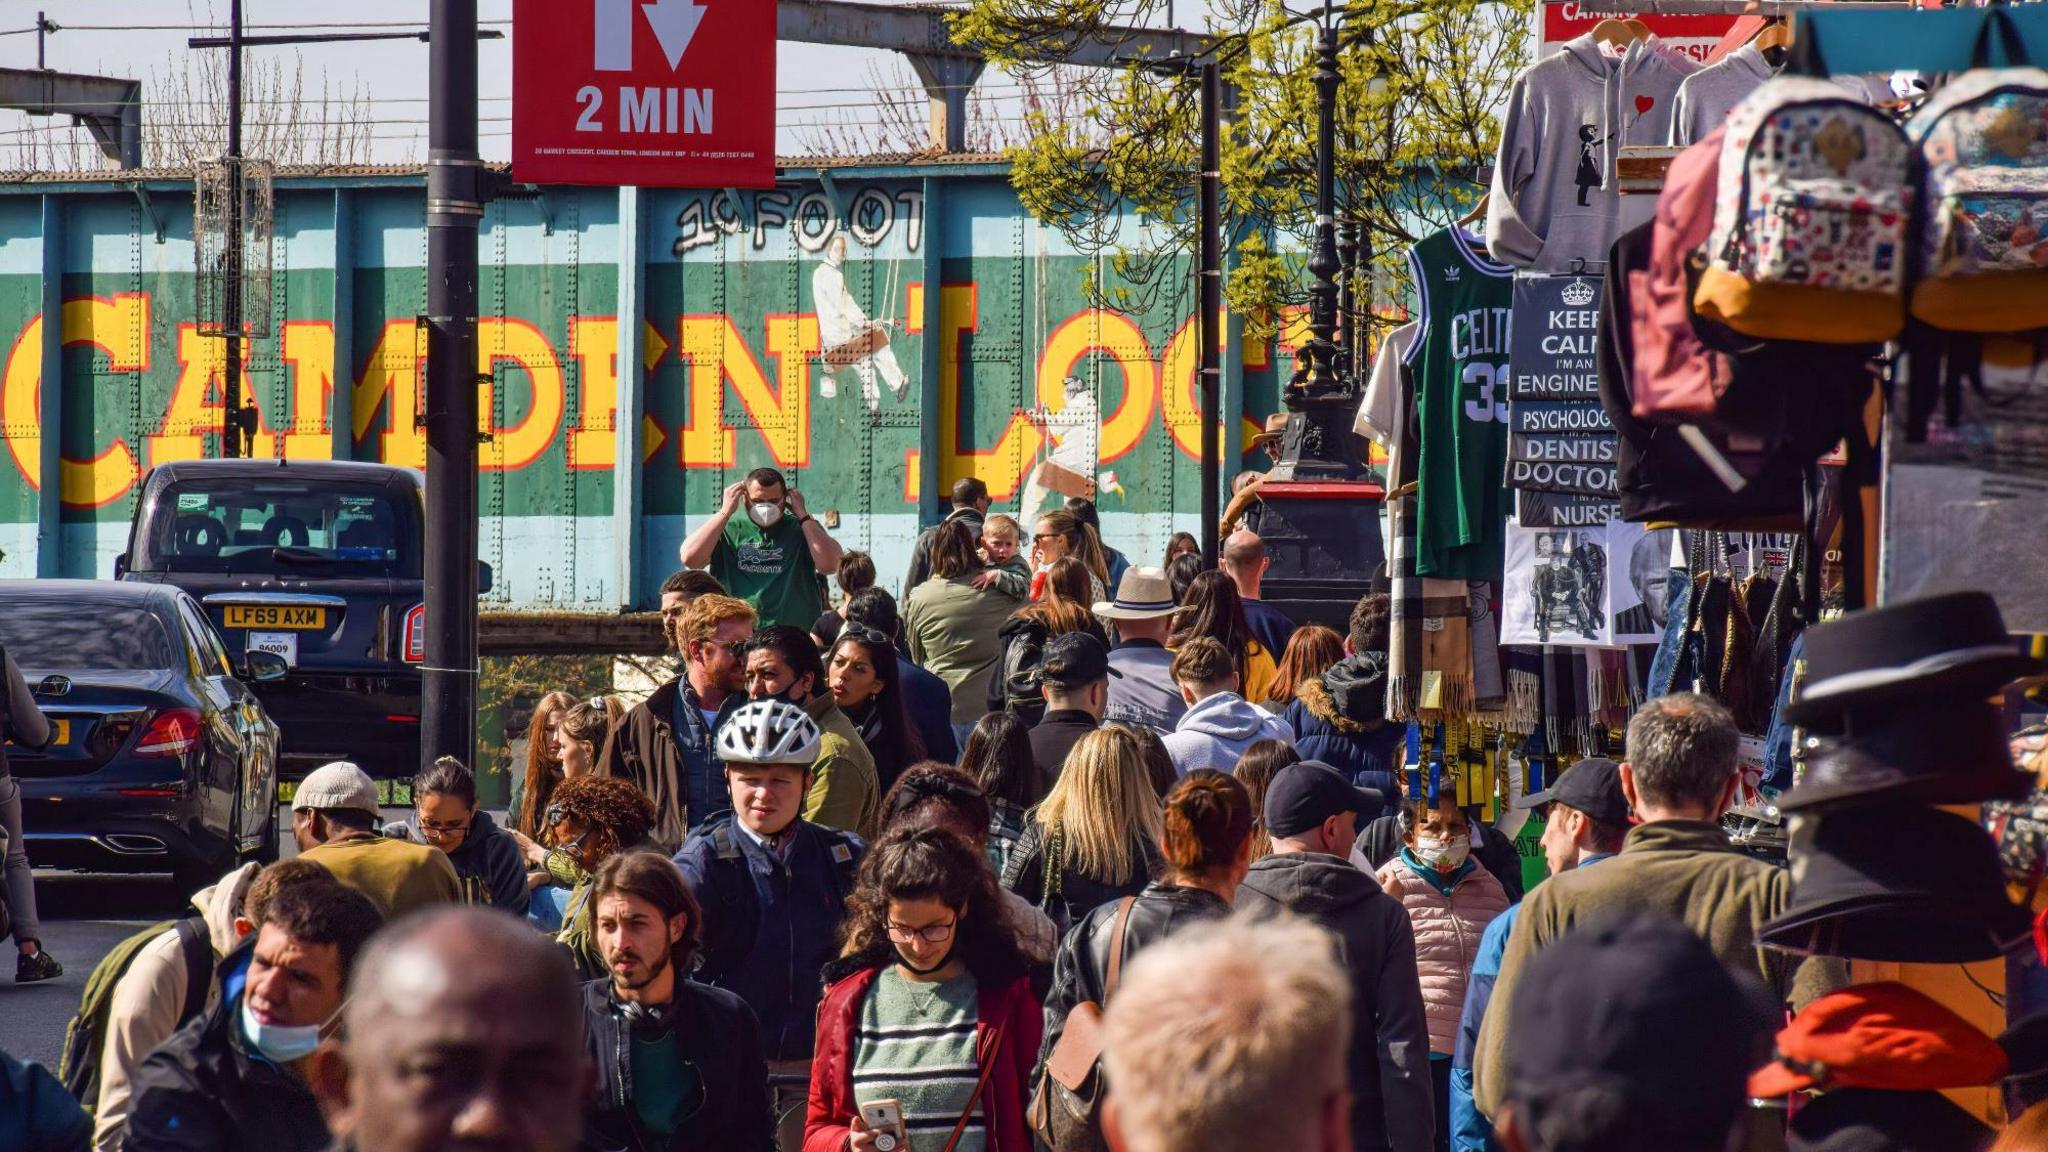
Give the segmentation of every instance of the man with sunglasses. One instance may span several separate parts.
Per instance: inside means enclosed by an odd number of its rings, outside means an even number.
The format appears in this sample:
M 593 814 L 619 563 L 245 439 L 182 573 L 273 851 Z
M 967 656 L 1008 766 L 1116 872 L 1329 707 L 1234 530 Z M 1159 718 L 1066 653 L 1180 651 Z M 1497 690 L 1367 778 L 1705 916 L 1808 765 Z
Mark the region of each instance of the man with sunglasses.
M 839 927 L 865 845 L 856 834 L 817 826 L 800 817 L 822 734 L 801 706 L 766 698 L 745 704 L 720 728 L 718 745 L 733 808 L 697 830 L 674 860 L 702 911 L 700 964 L 694 979 L 739 995 L 760 1022 L 762 1049 L 776 1071 L 792 1075 L 806 1071 L 812 1052 L 823 965 L 837 955 Z
M 657 819 L 652 836 L 670 852 L 679 847 L 690 827 L 700 825 L 728 807 L 713 743 L 720 722 L 745 700 L 745 647 L 757 621 L 754 609 L 743 600 L 720 594 L 703 594 L 692 600 L 672 630 L 683 661 L 682 673 L 630 710 L 614 725 L 596 761 L 599 773 L 633 781 L 654 804 Z

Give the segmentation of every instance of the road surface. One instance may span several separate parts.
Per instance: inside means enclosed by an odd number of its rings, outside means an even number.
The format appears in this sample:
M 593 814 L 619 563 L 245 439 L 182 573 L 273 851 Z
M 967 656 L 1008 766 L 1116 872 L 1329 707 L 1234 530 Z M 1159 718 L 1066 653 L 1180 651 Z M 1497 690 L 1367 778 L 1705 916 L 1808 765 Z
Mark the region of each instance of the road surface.
M 12 1055 L 56 1069 L 62 1052 L 65 1028 L 77 1008 L 86 981 L 97 962 L 120 941 L 155 924 L 186 913 L 190 893 L 175 892 L 168 875 L 134 876 L 43 871 L 36 872 L 37 903 L 42 920 L 43 945 L 66 967 L 62 978 L 24 985 L 12 982 L 12 947 L 0 952 L 0 1047 Z M 280 813 L 281 856 L 296 855 L 288 813 Z M 410 815 L 410 809 L 386 808 L 384 820 L 401 820 Z

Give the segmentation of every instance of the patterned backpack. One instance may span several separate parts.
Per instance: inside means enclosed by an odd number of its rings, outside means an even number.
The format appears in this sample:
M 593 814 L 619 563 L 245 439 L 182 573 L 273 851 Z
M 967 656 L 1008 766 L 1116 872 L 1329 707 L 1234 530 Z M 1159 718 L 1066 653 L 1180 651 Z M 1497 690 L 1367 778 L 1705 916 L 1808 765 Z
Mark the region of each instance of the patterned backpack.
M 1917 319 L 1945 331 L 1985 333 L 2015 332 L 2048 326 L 2048 71 L 2031 67 L 1970 71 L 1937 92 L 1913 118 L 1907 128 L 1924 164 L 1920 278 L 1911 294 L 1911 312 Z
M 1780 76 L 1759 87 L 1729 115 L 1714 220 L 1694 298 L 1696 313 L 1747 336 L 1829 343 L 1863 343 L 1890 339 L 1903 328 L 1908 229 L 1913 201 L 1913 151 L 1903 131 L 1883 114 L 1854 100 L 1829 81 Z

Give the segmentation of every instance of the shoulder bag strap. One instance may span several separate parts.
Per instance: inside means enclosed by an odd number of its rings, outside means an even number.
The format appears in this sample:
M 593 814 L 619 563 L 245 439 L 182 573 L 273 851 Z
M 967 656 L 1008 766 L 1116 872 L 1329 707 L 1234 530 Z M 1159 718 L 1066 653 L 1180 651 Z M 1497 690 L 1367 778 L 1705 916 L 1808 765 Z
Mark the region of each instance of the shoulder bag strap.
M 1103 996 L 1104 1006 L 1118 984 L 1125 946 L 1128 917 L 1135 902 L 1136 896 L 1125 896 L 1120 901 L 1114 924 Z
M 1000 1024 L 990 1030 L 982 1057 L 979 1078 L 944 1147 L 944 1152 L 954 1152 L 959 1143 L 989 1080 L 1000 1049 L 1003 1030 Z M 992 1135 L 988 1140 L 989 1147 L 995 1147 Z

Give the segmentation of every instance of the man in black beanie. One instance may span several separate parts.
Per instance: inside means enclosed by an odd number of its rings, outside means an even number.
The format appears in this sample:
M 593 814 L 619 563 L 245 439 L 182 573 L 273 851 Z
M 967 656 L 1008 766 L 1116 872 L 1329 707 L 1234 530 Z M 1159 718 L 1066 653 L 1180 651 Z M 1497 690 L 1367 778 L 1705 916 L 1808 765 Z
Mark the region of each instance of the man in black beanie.
M 1263 816 L 1274 845 L 1272 854 L 1254 863 L 1238 893 L 1236 907 L 1258 914 L 1292 912 L 1338 937 L 1353 990 L 1353 1023 L 1348 1065 L 1354 1152 L 1428 1152 L 1434 1145 L 1434 1114 L 1427 1031 L 1411 923 L 1402 904 L 1382 891 L 1375 878 L 1348 861 L 1360 811 L 1376 812 L 1382 803 L 1377 793 L 1353 787 L 1335 767 L 1312 759 L 1284 767 L 1274 775 L 1264 799 Z

